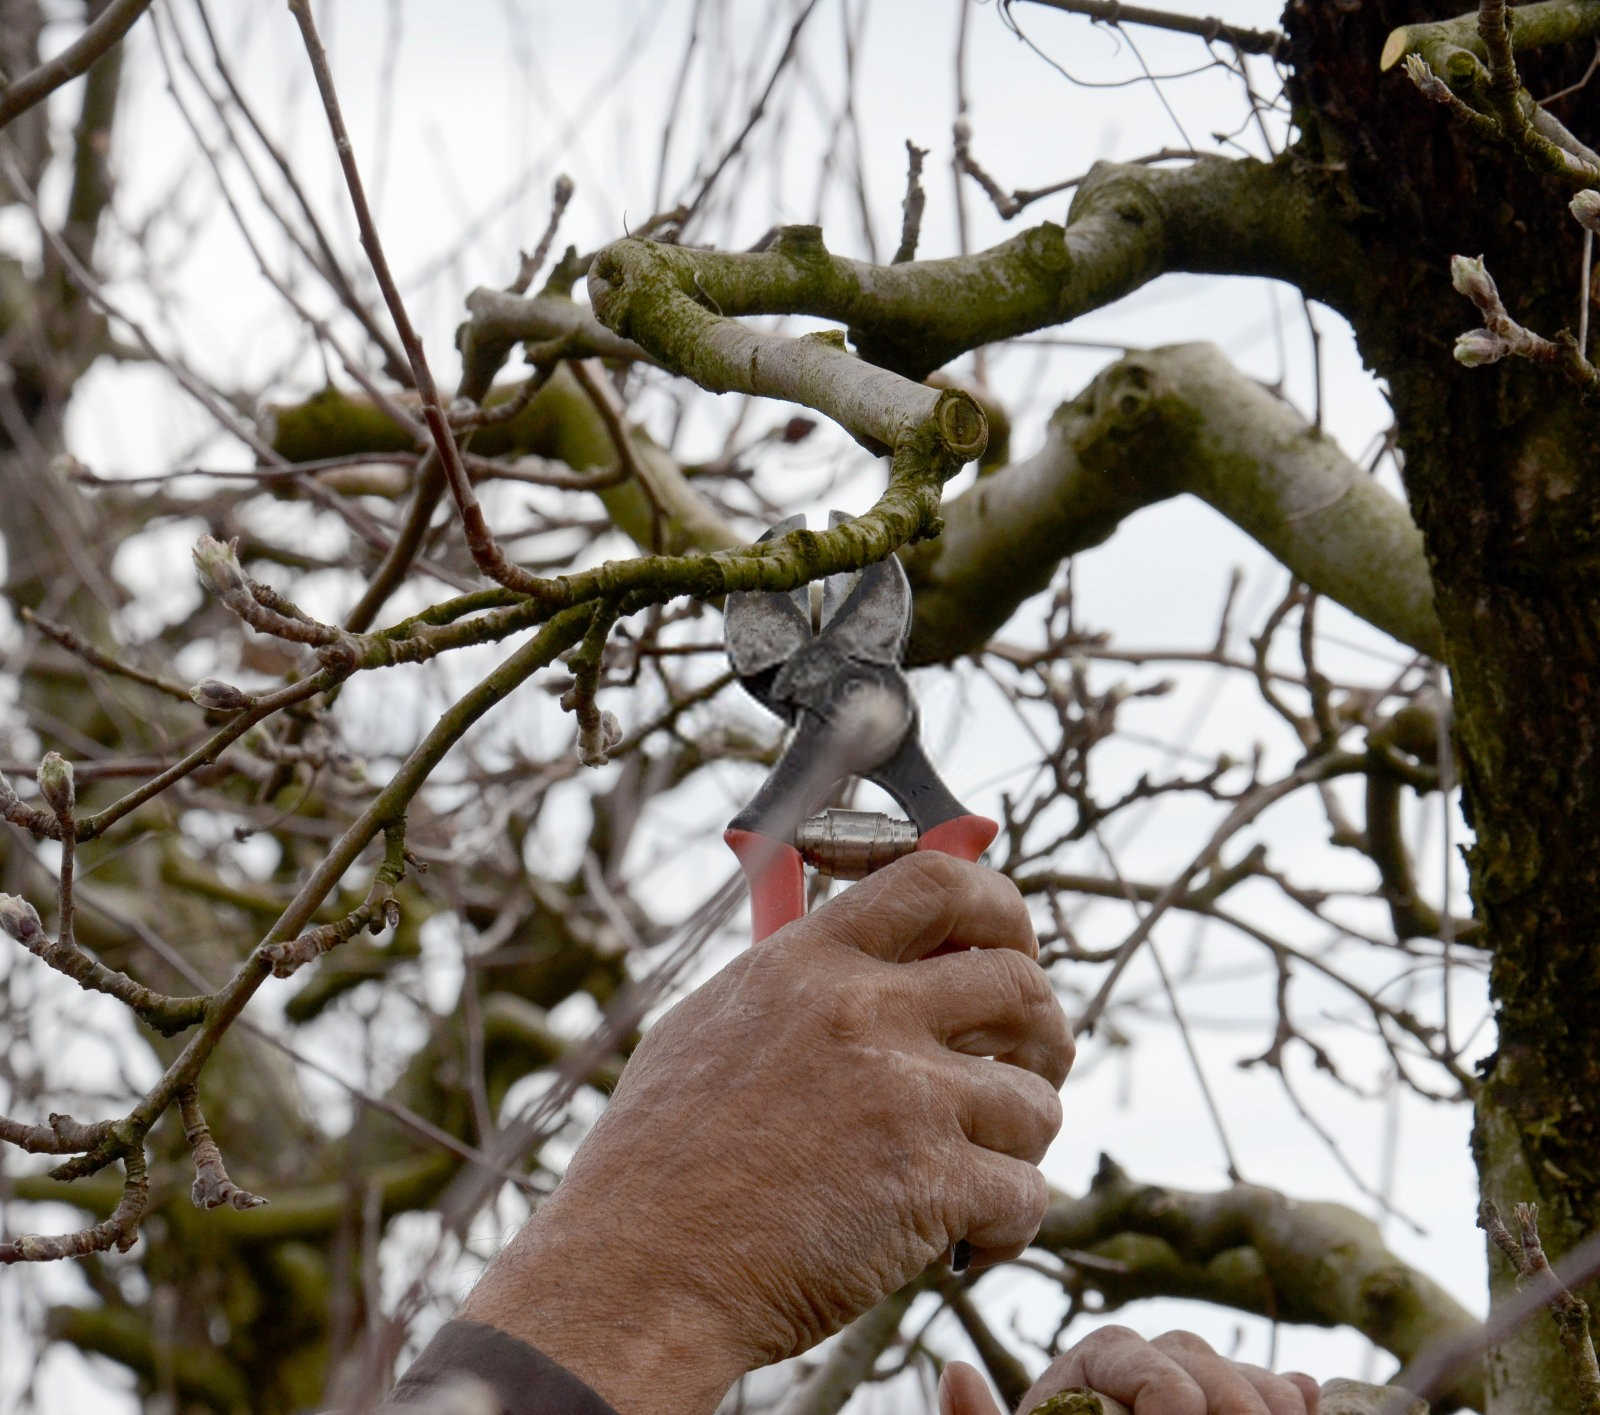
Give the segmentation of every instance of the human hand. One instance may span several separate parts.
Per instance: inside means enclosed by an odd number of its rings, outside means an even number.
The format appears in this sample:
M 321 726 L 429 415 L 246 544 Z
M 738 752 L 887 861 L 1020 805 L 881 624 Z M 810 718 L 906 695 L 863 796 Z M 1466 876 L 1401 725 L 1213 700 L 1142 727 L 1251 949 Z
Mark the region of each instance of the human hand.
M 1069 1027 L 1036 960 L 1036 941 L 1021 896 L 1000 874 L 947 856 L 923 852 L 900 860 L 744 953 L 652 1027 L 628 1065 L 609 1107 L 573 1160 L 563 1183 L 475 1289 L 462 1313 L 529 1341 L 579 1375 L 622 1412 L 708 1411 L 744 1371 L 805 1350 L 907 1282 L 963 1238 L 979 1265 L 1016 1255 L 1034 1238 L 1048 1195 L 1037 1165 L 1062 1121 L 1058 1090 L 1074 1056 Z
M 1318 1387 L 1312 1378 L 1301 1373 L 1274 1374 L 1261 1367 L 1229 1360 L 1216 1353 L 1200 1336 L 1184 1331 L 1169 1332 L 1148 1342 L 1126 1327 L 1109 1326 L 1098 1329 L 1057 1358 L 1026 1393 L 1016 1415 L 1027 1415 L 1057 1392 L 1086 1387 L 1125 1403 L 1138 1415 L 1317 1415 Z M 939 1415 L 1002 1415 L 978 1371 L 962 1362 L 947 1365 L 939 1387 Z

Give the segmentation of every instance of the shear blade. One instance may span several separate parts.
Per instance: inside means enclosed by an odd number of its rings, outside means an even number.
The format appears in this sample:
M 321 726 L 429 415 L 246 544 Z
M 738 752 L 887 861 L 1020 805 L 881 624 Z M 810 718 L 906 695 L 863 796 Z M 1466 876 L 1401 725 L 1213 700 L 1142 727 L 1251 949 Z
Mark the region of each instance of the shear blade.
M 843 572 L 824 579 L 821 637 L 838 654 L 863 662 L 898 665 L 911 629 L 912 597 L 906 574 L 897 557 L 892 555 L 860 571 Z M 727 597 L 724 612 L 725 641 L 730 662 L 748 689 L 770 706 L 770 683 L 765 677 L 792 663 L 813 643 L 809 590 L 806 586 L 787 592 L 735 592 Z M 771 541 L 805 525 L 805 516 L 796 514 L 774 525 L 760 540 Z M 830 512 L 830 529 L 852 519 L 846 512 Z
M 823 582 L 823 594 L 821 624 L 825 627 L 835 616 L 856 586 L 860 578 L 861 571 L 847 571 L 826 577 Z M 849 513 L 835 509 L 829 512 L 829 530 L 833 529 L 851 520 Z
M 898 557 L 892 554 L 862 570 L 849 592 L 829 614 L 825 603 L 824 635 L 842 654 L 858 660 L 889 665 L 899 665 L 911 630 L 912 596 L 909 581 Z
M 746 679 L 778 666 L 803 649 L 812 639 L 809 587 L 803 586 L 787 592 L 745 591 L 728 594 L 724 608 L 724 634 L 728 658 L 739 678 Z M 771 541 L 805 526 L 805 515 L 793 515 L 779 522 L 761 536 L 757 543 Z

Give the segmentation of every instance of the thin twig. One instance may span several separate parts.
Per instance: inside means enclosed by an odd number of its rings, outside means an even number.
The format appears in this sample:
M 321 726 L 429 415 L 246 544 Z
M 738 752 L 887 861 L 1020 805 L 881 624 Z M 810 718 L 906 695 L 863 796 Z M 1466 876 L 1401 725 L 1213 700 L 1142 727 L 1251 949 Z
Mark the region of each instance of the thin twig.
M 1506 1227 L 1493 1201 L 1485 1197 L 1479 1204 L 1478 1224 L 1512 1265 L 1522 1283 L 1542 1295 L 1543 1302 L 1549 1306 L 1559 1338 L 1569 1360 L 1579 1393 L 1578 1408 L 1582 1415 L 1600 1415 L 1600 1367 L 1590 1332 L 1588 1306 L 1555 1275 L 1542 1246 L 1537 1227 L 1537 1206 L 1531 1203 L 1517 1203 L 1513 1212 L 1518 1231 L 1515 1237 Z
M 290 0 L 290 10 L 300 29 L 355 214 L 363 246 L 410 365 L 427 425 L 447 480 L 456 498 L 476 565 L 493 579 L 527 593 L 545 588 L 544 582 L 511 564 L 495 542 L 474 496 L 420 339 L 410 319 L 389 266 L 369 206 L 324 47 L 311 12 L 309 0 Z
M 1266 55 L 1280 59 L 1287 59 L 1287 37 L 1279 31 L 1257 30 L 1237 26 L 1217 18 L 1185 15 L 1138 5 L 1123 4 L 1116 0 L 1031 0 L 1036 3 L 1065 12 L 1083 15 L 1108 24 L 1137 24 L 1200 37 L 1208 43 L 1223 42 L 1241 53 Z
M 926 201 L 926 193 L 921 181 L 922 164 L 929 152 L 906 139 L 908 165 L 906 191 L 902 205 L 903 217 L 900 241 L 891 263 L 898 264 L 910 261 L 915 258 Z
M 575 188 L 572 179 L 565 174 L 559 174 L 553 186 L 551 211 L 546 226 L 532 253 L 522 253 L 517 276 L 507 288 L 509 294 L 524 295 L 546 259 L 563 215 L 572 198 Z
M 44 618 L 24 605 L 19 612 L 21 618 L 71 653 L 105 672 L 140 683 L 181 701 L 189 701 L 189 687 L 181 682 L 142 670 L 121 661 L 90 644 L 69 628 Z
M 228 1176 L 221 1153 L 201 1110 L 197 1088 L 191 1085 L 179 1091 L 178 1102 L 186 1139 L 190 1145 L 196 1172 L 191 1191 L 191 1198 L 196 1207 L 209 1210 L 225 1204 L 237 1210 L 246 1210 L 263 1206 L 269 1202 L 266 1198 L 238 1187 Z
M 682 207 L 679 216 L 680 229 L 685 228 L 704 203 L 711 190 L 728 165 L 743 148 L 744 144 L 761 119 L 778 82 L 793 60 L 802 30 L 816 8 L 818 0 L 808 0 L 804 7 L 792 23 L 786 40 L 762 90 L 746 117 L 745 122 L 713 166 L 690 201 Z

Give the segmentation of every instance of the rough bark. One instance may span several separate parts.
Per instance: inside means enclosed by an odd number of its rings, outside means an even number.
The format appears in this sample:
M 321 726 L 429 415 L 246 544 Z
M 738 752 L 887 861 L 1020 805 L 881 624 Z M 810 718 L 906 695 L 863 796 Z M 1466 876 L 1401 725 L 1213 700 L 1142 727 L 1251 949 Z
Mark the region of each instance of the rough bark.
M 1478 1323 L 1454 1297 L 1388 1252 L 1371 1220 L 1340 1204 L 1298 1201 L 1259 1186 L 1241 1184 L 1210 1194 L 1138 1182 L 1104 1155 L 1089 1192 L 1080 1198 L 1054 1194 L 1037 1242 L 1071 1261 L 1074 1250 L 1121 1263 L 1122 1271 L 1086 1269 L 1082 1277 L 1113 1306 L 1153 1295 L 1193 1297 L 1291 1322 L 1354 1327 L 1405 1362 L 1429 1346 L 1476 1330 Z M 1448 1405 L 1482 1406 L 1482 1378 L 1474 1371 L 1451 1392 Z
M 1548 335 L 1572 321 L 1579 236 L 1558 186 L 1460 128 L 1395 72 L 1380 74 L 1376 59 L 1393 28 L 1439 17 L 1435 6 L 1378 0 L 1334 6 L 1296 0 L 1287 13 L 1302 156 L 1371 254 L 1367 289 L 1342 305 L 1375 372 L 1389 382 L 1405 455 L 1408 494 L 1432 563 L 1438 613 L 1454 686 L 1465 808 L 1477 838 L 1469 853 L 1473 895 L 1494 960 L 1492 982 L 1500 1039 L 1478 1102 L 1474 1149 L 1485 1195 L 1501 1206 L 1536 1200 L 1546 1243 L 1554 1257 L 1600 1226 L 1600 1110 L 1590 1101 L 1600 1077 L 1600 1052 L 1592 1022 L 1600 1001 L 1593 951 L 1600 915 L 1600 774 L 1593 769 L 1600 734 L 1600 485 L 1591 474 L 1600 413 L 1547 373 L 1516 363 L 1466 370 L 1452 363 L 1447 343 L 1477 320 L 1447 281 L 1451 254 L 1482 254 L 1520 321 Z M 1495 1352 L 1488 1371 L 1489 1412 L 1562 1404 L 1571 1378 L 1547 1323 L 1520 1330 Z M 1549 93 L 1581 79 L 1591 45 L 1519 54 L 1530 91 Z M 1555 109 L 1582 140 L 1596 141 L 1595 104 L 1585 90 Z M 1500 1268 L 1496 1292 L 1511 1280 Z

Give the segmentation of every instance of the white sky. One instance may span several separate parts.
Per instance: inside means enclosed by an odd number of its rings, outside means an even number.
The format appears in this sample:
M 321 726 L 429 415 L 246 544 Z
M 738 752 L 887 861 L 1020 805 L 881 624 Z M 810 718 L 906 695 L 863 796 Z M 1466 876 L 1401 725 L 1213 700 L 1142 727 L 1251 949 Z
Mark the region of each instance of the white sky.
M 505 283 L 544 223 L 550 180 L 564 170 L 578 185 L 561 239 L 592 247 L 652 212 L 662 118 L 674 96 L 690 6 L 649 0 L 592 0 L 580 6 L 523 0 L 346 0 L 320 7 L 348 120 L 376 202 L 383 237 L 442 384 L 456 372 L 451 336 L 472 286 Z M 168 98 L 147 19 L 130 39 L 131 104 L 119 133 L 119 224 L 137 232 L 154 212 L 178 220 L 165 287 L 113 284 L 126 311 L 218 382 L 288 399 L 316 388 L 324 376 L 221 209 Z M 1213 130 L 1237 130 L 1243 117 L 1238 80 L 1217 70 L 1161 84 L 1165 107 L 1146 85 L 1078 88 L 1017 41 L 991 2 L 971 10 L 968 78 L 975 154 L 1004 185 L 1040 186 L 1082 171 L 1091 161 L 1190 145 L 1214 150 Z M 1143 512 L 1075 567 L 1080 613 L 1126 646 L 1208 642 L 1232 566 L 1246 567 L 1239 622 L 1252 625 L 1282 590 L 1283 574 L 1215 513 L 1187 499 Z M 956 4 L 874 0 L 860 38 L 855 103 L 872 230 L 882 259 L 898 239 L 906 138 L 930 149 L 922 254 L 947 254 L 956 243 L 948 162 Z M 1155 1015 L 1130 1024 L 1137 1048 L 1109 1054 L 1092 1044 L 1066 1094 L 1067 1124 L 1046 1165 L 1054 1182 L 1078 1190 L 1105 1149 L 1138 1177 L 1206 1190 L 1226 1183 L 1219 1147 L 1174 1032 Z M 1171 277 L 1057 334 L 1137 345 L 1210 338 L 1308 412 L 1315 402 L 1305 318 L 1295 293 L 1265 282 Z M 1476 1309 L 1484 1288 L 1464 1111 L 1397 1100 L 1395 1208 L 1425 1220 L 1426 1233 L 1391 1223 L 1391 1244 Z M 841 0 L 826 0 L 812 20 L 776 164 L 761 137 L 751 173 L 736 173 L 739 209 L 709 235 L 745 245 L 773 223 L 817 218 L 818 156 L 842 122 Z M 330 227 L 354 250 L 353 230 L 293 24 L 284 6 L 213 7 L 226 51 Z M 1288 1109 L 1270 1076 L 1233 1065 L 1264 1039 L 1198 1027 L 1199 1047 L 1247 1178 L 1299 1196 L 1371 1207 Z M 73 453 L 106 474 L 164 469 L 204 448 L 209 421 L 149 372 L 103 367 L 88 378 L 68 431 Z M 745 113 L 786 29 L 759 3 L 708 5 L 701 54 L 685 85 L 666 191 L 680 191 L 697 156 L 720 147 Z M 978 685 L 965 703 L 951 686 L 926 682 L 926 734 L 954 788 L 990 814 L 1032 749 Z M 1020 2 L 1009 12 L 1044 51 L 1075 75 L 1103 81 L 1188 70 L 1205 59 L 1196 41 L 1145 30 L 1129 41 L 1086 21 Z M 1020 411 L 1013 449 L 1026 455 L 1046 413 L 1115 355 L 1091 350 L 1024 350 L 991 361 L 994 389 Z M 1321 309 L 1325 421 L 1350 454 L 1361 457 L 1388 413 L 1337 317 Z M 1386 1112 L 1306 1075 L 1305 1092 L 1357 1171 L 1377 1184 Z M 1187 1304 L 1151 1303 L 1116 1316 L 1149 1333 L 1182 1323 L 1252 1360 L 1269 1360 L 1267 1324 Z M 1185 860 L 1205 841 L 1205 816 L 1172 805 L 1148 820 L 1124 861 L 1144 878 Z M 1324 606 L 1328 671 L 1378 679 L 1408 655 L 1349 616 Z M 1281 1329 L 1276 1360 L 1323 1376 L 1360 1373 L 1364 1343 L 1349 1335 Z M 118 571 L 161 594 L 187 596 L 186 527 L 128 551 Z M 1226 687 L 1190 743 L 1209 752 L 1266 731 L 1247 694 Z M 1326 828 L 1307 804 L 1282 807 L 1270 831 L 1275 863 L 1314 857 Z M 688 860 L 676 849 L 652 878 L 686 900 L 728 868 L 714 841 Z M 827 191 L 820 206 L 831 249 L 866 256 L 861 214 L 846 181 Z M 1034 220 L 1064 220 L 1068 196 L 1047 199 L 1008 226 L 967 186 L 972 246 L 989 245 Z M 1260 981 L 1189 995 L 1198 1015 L 1265 1017 L 1271 990 Z M 640 846 L 643 857 L 728 805 L 708 797 L 665 804 Z M 1355 1075 L 1376 1079 L 1378 1061 L 1330 994 L 1326 1030 Z M 65 1409 L 113 1409 L 65 1355 L 49 1364 Z M 1191 679 L 1175 700 L 1131 719 L 1164 733 L 1207 699 L 1208 683 Z M 1196 5 L 1170 7 L 1270 29 L 1278 7 L 1262 0 Z M 1182 961 L 1190 927 L 1181 919 L 1159 936 L 1169 965 Z M 904 1409 L 904 1395 L 874 1387 L 850 1411 Z M 276 271 L 293 270 L 282 239 L 254 221 Z M 1086 917 L 1113 939 L 1123 915 L 1103 908 Z M 1032 1336 L 1054 1327 L 1054 1308 L 1019 1320 Z M 691 426 L 690 441 L 714 434 L 721 406 Z M 157 8 L 194 39 L 187 5 Z M 322 313 L 329 305 L 302 270 L 293 279 Z M 1461 1016 L 1482 1005 L 1470 980 L 1461 982 Z M 76 99 L 68 89 L 52 111 L 66 123 Z M 1258 87 L 1276 92 L 1267 65 L 1255 60 Z M 730 802 L 750 781 L 734 773 L 724 785 Z M 211 460 L 240 459 L 238 448 L 211 446 Z M 1248 127 L 1238 142 L 1259 153 L 1261 134 Z M 1428 861 L 1442 859 L 1436 819 Z M 0 1409 L 9 1388 L 0 1346 Z M 350 711 L 376 707 L 352 689 Z

